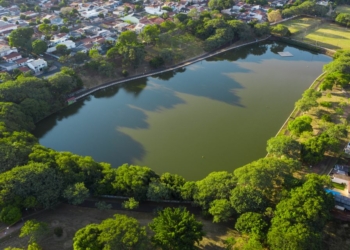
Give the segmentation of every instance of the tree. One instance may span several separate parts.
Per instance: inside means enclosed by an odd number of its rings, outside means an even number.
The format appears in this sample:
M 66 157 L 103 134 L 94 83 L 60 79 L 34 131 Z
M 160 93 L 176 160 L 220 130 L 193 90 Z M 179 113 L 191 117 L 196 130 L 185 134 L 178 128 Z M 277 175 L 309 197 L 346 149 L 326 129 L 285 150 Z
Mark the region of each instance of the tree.
M 232 215 L 233 214 L 233 210 L 229 201 L 225 199 L 217 199 L 219 200 L 214 200 L 214 201 L 210 203 L 210 207 L 208 211 L 213 217 L 213 221 L 214 223 L 223 222 L 227 221 Z
M 139 202 L 137 201 L 132 197 L 130 198 L 126 201 L 123 202 L 122 205 L 123 208 L 131 210 L 135 209 L 139 207 Z
M 47 223 L 41 222 L 39 222 L 34 219 L 33 220 L 29 220 L 25 222 L 21 229 L 19 237 L 29 237 L 29 242 L 31 243 L 36 242 L 48 231 L 48 227 Z
M 313 130 L 311 124 L 312 120 L 311 117 L 304 115 L 299 117 L 298 117 L 288 123 L 288 130 L 294 134 L 298 135 L 304 132 Z
M 57 54 L 62 55 L 67 55 L 69 51 L 68 50 L 67 46 L 63 44 L 59 44 L 56 46 L 56 50 Z
M 157 217 L 148 225 L 155 234 L 152 238 L 153 243 L 157 246 L 163 249 L 184 250 L 195 249 L 194 244 L 199 242 L 204 235 L 202 223 L 196 221 L 194 215 L 189 213 L 185 208 L 166 208 L 159 212 Z
M 336 22 L 341 25 L 349 27 L 347 26 L 350 26 L 350 14 L 348 13 L 340 13 L 340 15 L 339 13 L 335 19 Z
M 101 233 L 101 231 L 98 224 L 90 224 L 80 229 L 75 233 L 75 235 L 73 239 L 73 249 L 76 250 L 84 250 L 88 249 L 95 250 L 103 249 L 103 243 L 99 241 L 99 237 Z
M 46 24 L 50 24 L 52 22 L 50 20 L 45 18 L 44 20 L 43 18 L 43 23 Z
M 170 193 L 170 196 L 172 199 L 179 200 L 181 199 L 181 190 L 185 184 L 186 183 L 185 179 L 181 176 L 176 174 L 166 173 L 165 173 L 160 176 L 160 182 L 166 185 Z
M 46 42 L 45 42 L 41 40 L 37 39 L 38 40 L 33 41 L 32 45 L 33 49 L 33 52 L 38 55 L 43 53 L 46 52 L 47 48 L 47 46 Z
M 314 249 L 321 248 L 322 241 L 321 238 L 321 233 L 330 215 L 330 211 L 334 205 L 334 200 L 331 194 L 327 194 L 324 189 L 325 186 L 331 185 L 329 176 L 321 176 L 314 174 L 306 175 L 306 181 L 303 185 L 292 190 L 288 198 L 282 200 L 276 207 L 268 235 L 268 242 L 271 250 L 284 249 L 293 249 L 297 250 L 308 249 Z
M 10 33 L 9 38 L 9 45 L 12 47 L 18 47 L 24 49 L 28 51 L 31 51 L 31 39 L 34 32 L 33 28 L 25 28 L 21 27 L 19 28 L 14 30 Z
M 249 234 L 253 233 L 261 236 L 265 235 L 268 227 L 268 225 L 261 214 L 252 212 L 249 212 L 242 214 L 237 220 L 235 227 L 238 231 L 244 233 Z
M 68 33 L 69 31 L 69 30 L 66 26 L 62 26 L 60 29 L 60 32 L 63 33 Z
M 291 33 L 288 28 L 287 26 L 280 24 L 278 24 L 274 26 L 271 29 L 271 33 L 275 35 L 282 36 L 290 36 L 291 34 Z
M 195 202 L 199 205 L 205 210 L 208 210 L 210 207 L 210 203 L 215 200 L 220 199 L 229 199 L 230 195 L 230 191 L 235 187 L 235 182 L 233 178 L 233 175 L 225 171 L 220 172 L 212 172 L 206 177 L 202 180 L 196 182 L 196 190 L 193 196 Z
M 41 12 L 41 10 L 40 6 L 36 5 L 38 6 L 35 6 L 34 10 L 37 12 Z
M 267 14 L 268 20 L 270 22 L 276 22 L 282 20 L 282 17 L 281 10 L 273 10 Z
M 141 37 L 147 44 L 155 42 L 158 38 L 160 33 L 160 31 L 157 25 L 147 25 L 142 31 L 140 34 Z
M 156 201 L 158 202 L 162 200 L 166 200 L 170 199 L 170 191 L 164 183 L 162 183 L 158 180 L 154 181 L 153 181 L 149 184 L 147 192 L 147 197 L 149 200 Z
M 5 223 L 8 224 L 12 224 L 20 220 L 22 216 L 21 210 L 18 207 L 11 205 L 4 207 L 1 209 L 0 216 L 0 221 Z
M 150 168 L 130 165 L 124 164 L 116 169 L 115 179 L 112 183 L 113 188 L 115 189 L 117 194 L 122 195 L 133 197 L 138 200 L 142 200 L 146 199 L 146 196 L 149 184 L 153 178 L 159 178 Z
M 231 8 L 233 5 L 234 4 L 232 0 L 209 0 L 208 5 L 208 7 L 212 10 L 221 10 Z
M 300 157 L 300 153 L 301 147 L 299 143 L 299 142 L 288 136 L 283 135 L 270 138 L 267 142 L 267 149 L 266 149 L 268 153 L 277 157 L 286 156 L 292 158 L 297 159 Z
M 256 189 L 250 186 L 238 186 L 232 190 L 230 199 L 232 207 L 239 213 L 254 212 L 261 212 L 265 210 L 268 204 L 267 199 L 263 194 L 261 190 Z
M 46 35 L 46 36 L 50 34 L 51 30 L 51 25 L 46 23 L 42 23 L 44 24 L 40 24 L 38 28 L 39 31 Z
M 103 19 L 104 18 L 104 14 L 103 13 L 100 13 L 99 12 L 98 17 Z
M 113 220 L 112 218 L 102 221 L 101 224 L 91 224 L 77 231 L 73 239 L 73 246 L 74 250 L 99 249 L 133 249 L 138 250 L 147 249 L 147 240 L 145 227 L 141 227 L 139 223 L 136 219 L 123 215 L 115 214 Z
M 84 183 L 76 183 L 73 185 L 71 185 L 66 188 L 63 193 L 63 197 L 68 200 L 68 202 L 74 205 L 77 205 L 82 203 L 88 196 L 89 198 L 89 190 L 85 187 Z

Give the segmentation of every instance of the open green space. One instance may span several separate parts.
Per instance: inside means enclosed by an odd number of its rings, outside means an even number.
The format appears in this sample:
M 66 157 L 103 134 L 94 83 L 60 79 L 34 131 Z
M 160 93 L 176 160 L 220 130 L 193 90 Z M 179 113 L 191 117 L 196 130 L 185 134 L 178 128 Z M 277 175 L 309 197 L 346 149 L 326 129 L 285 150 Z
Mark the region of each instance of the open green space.
M 292 34 L 296 34 L 296 33 L 308 30 L 309 28 L 313 26 L 321 23 L 322 22 L 318 19 L 307 17 L 301 17 L 303 18 L 292 19 L 285 22 L 283 22 L 283 25 L 287 26 Z
M 341 6 L 337 6 L 335 10 L 337 13 L 346 13 L 350 14 L 350 5 L 339 5 Z

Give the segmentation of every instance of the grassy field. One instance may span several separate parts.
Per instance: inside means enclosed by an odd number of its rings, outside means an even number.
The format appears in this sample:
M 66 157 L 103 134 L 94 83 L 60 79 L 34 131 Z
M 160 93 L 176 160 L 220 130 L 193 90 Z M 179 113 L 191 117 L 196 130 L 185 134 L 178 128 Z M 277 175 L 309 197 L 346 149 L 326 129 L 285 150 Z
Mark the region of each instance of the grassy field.
M 306 17 L 301 18 L 293 19 L 283 22 L 283 25 L 287 26 L 292 34 L 295 34 L 306 30 L 313 26 L 321 23 L 322 22 L 318 19 Z
M 341 6 L 337 6 L 335 9 L 336 12 L 341 13 L 346 13 L 350 14 L 350 6 L 348 5 L 339 5 Z
M 350 49 L 350 31 L 348 28 L 340 26 L 336 24 L 327 22 L 323 22 L 322 23 L 320 19 L 304 17 L 287 21 L 282 24 L 288 27 L 292 34 L 292 38 L 303 42 L 324 47 L 330 49 L 334 50 L 341 49 Z M 350 7 L 348 7 L 348 8 L 350 12 Z
M 336 24 L 328 23 L 323 23 L 310 32 L 308 31 L 304 33 L 300 33 L 293 38 L 300 40 L 303 39 L 303 41 L 309 43 L 318 45 L 326 48 L 335 50 L 338 49 L 350 49 L 350 34 L 349 30 L 345 27 L 340 26 Z
M 94 208 L 79 207 L 63 204 L 54 209 L 44 212 L 39 215 L 34 219 L 48 223 L 49 227 L 47 235 L 39 241 L 39 245 L 44 249 L 56 250 L 73 249 L 73 238 L 76 231 L 85 226 L 92 223 L 99 223 L 103 220 L 112 217 L 115 213 L 124 214 L 136 218 L 142 226 L 146 226 L 151 222 L 155 215 L 152 213 L 146 213 L 129 211 L 111 210 L 102 211 Z M 231 236 L 236 238 L 239 233 L 229 228 L 232 228 L 233 222 L 227 223 L 212 223 L 211 220 L 204 220 L 200 218 L 196 218 L 203 223 L 206 235 L 200 243 L 197 249 L 206 249 L 210 250 L 225 249 L 224 240 Z M 22 238 L 18 238 L 19 232 L 10 235 L 0 241 L 1 250 L 8 246 L 17 247 L 26 247 L 27 239 Z M 60 237 L 54 236 L 53 229 L 56 227 L 62 227 L 63 231 L 63 235 Z M 148 234 L 150 235 L 153 233 L 148 230 Z

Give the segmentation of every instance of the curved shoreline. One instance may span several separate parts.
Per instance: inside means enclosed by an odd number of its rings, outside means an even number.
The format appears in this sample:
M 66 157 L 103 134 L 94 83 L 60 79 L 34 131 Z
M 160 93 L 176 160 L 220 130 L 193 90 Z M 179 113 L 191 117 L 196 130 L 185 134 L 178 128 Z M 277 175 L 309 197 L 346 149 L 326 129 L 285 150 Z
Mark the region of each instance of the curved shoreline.
M 79 100 L 93 93 L 106 88 L 123 83 L 134 80 L 162 73 L 175 70 L 181 68 L 185 67 L 198 62 L 202 60 L 219 54 L 234 49 L 253 44 L 263 41 L 267 40 L 272 36 L 268 36 L 268 37 L 239 45 L 227 47 L 215 52 L 209 53 L 204 54 L 199 56 L 180 63 L 172 66 L 168 68 L 161 70 L 154 71 L 147 73 L 134 76 L 121 80 L 114 81 L 105 83 L 101 85 L 88 89 L 87 92 L 81 94 L 76 96 L 72 95 L 75 99 L 75 100 Z

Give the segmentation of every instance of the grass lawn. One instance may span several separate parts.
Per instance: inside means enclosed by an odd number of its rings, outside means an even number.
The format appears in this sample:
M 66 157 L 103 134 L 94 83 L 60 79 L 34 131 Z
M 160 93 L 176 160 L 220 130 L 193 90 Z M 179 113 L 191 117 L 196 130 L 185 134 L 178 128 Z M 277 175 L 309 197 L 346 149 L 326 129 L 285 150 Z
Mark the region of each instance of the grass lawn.
M 337 49 L 350 49 L 350 30 L 345 27 L 340 26 L 336 24 L 326 22 L 319 25 L 310 30 L 305 30 L 305 32 L 300 32 L 291 38 L 293 38 L 308 43 L 313 44 L 324 47 L 330 49 L 336 50 Z
M 316 25 L 321 23 L 322 22 L 318 19 L 308 17 L 305 17 L 301 18 L 294 19 L 281 23 L 286 26 L 287 26 L 292 34 L 294 34 L 306 30 L 312 26 Z
M 341 6 L 337 6 L 335 9 L 336 12 L 341 13 L 346 13 L 350 14 L 350 6 L 348 5 L 339 5 Z

